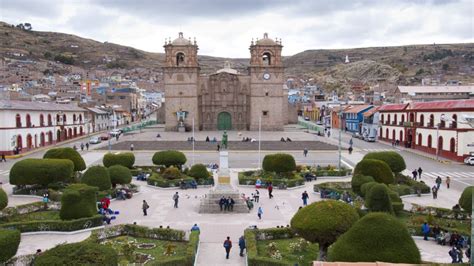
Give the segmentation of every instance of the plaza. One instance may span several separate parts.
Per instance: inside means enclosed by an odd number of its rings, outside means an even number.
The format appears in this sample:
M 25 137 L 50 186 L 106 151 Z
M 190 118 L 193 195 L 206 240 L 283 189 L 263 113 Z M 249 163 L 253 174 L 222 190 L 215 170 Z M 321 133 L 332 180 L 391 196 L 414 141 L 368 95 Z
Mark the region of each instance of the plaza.
M 298 209 L 303 206 L 301 195 L 306 190 L 309 194 L 309 204 L 322 200 L 320 193 L 313 192 L 313 185 L 329 182 L 351 182 L 351 176 L 335 177 L 326 176 L 290 189 L 274 189 L 274 198 L 270 199 L 265 189 L 260 189 L 260 200 L 249 213 L 221 213 L 213 214 L 199 213 L 200 202 L 212 188 L 208 186 L 195 189 L 161 188 L 149 185 L 144 181 L 133 180 L 139 191 L 129 200 L 113 200 L 110 207 L 120 213 L 106 228 L 118 224 L 134 224 L 150 227 L 168 227 L 188 232 L 195 223 L 200 227 L 199 247 L 196 256 L 196 265 L 246 265 L 246 258 L 238 255 L 237 241 L 243 234 L 245 229 L 255 226 L 262 229 L 287 226 Z M 229 149 L 230 186 L 248 196 L 255 192 L 255 186 L 239 185 L 238 172 L 260 168 L 259 164 L 265 155 L 277 152 L 283 152 L 293 155 L 297 164 L 312 165 L 338 165 L 337 139 L 318 136 L 302 128 L 292 126 L 283 131 L 262 133 L 262 144 L 266 143 L 269 148 L 259 151 L 257 146 L 244 146 L 251 143 L 241 142 L 241 137 L 258 138 L 258 132 L 240 131 L 228 131 L 230 144 Z M 347 152 L 350 136 L 344 134 L 342 141 L 342 166 L 352 169 L 368 151 L 395 150 L 405 158 L 408 171 L 422 165 L 426 173 L 422 180 L 430 187 L 435 184 L 435 178 L 431 173 L 464 173 L 453 177 L 450 190 L 442 187 L 437 200 L 433 200 L 430 195 L 402 197 L 405 210 L 410 210 L 414 204 L 452 209 L 465 186 L 474 185 L 474 173 L 471 168 L 456 163 L 442 164 L 430 158 L 382 144 L 374 144 L 370 150 L 365 143 L 355 140 L 352 155 Z M 153 126 L 142 131 L 123 135 L 119 140 L 112 140 L 110 147 L 113 151 L 129 151 L 130 144 L 134 142 L 135 165 L 143 166 L 152 165 L 151 158 L 156 150 L 181 148 L 187 156 L 187 165 L 202 163 L 219 163 L 219 153 L 214 148 L 215 144 L 206 143 L 204 138 L 216 136 L 220 141 L 221 132 L 205 131 L 195 134 L 196 144 L 193 151 L 191 143 L 186 140 L 192 133 L 180 133 L 164 132 L 162 126 Z M 24 233 L 16 256 L 21 256 L 35 253 L 37 249 L 46 250 L 62 243 L 70 243 L 82 241 L 90 236 L 91 230 L 82 230 L 77 232 L 36 232 Z M 448 253 L 449 246 L 439 246 L 433 241 L 424 241 L 415 236 L 415 241 L 424 261 L 443 263 L 451 262 Z M 15 161 L 10 159 L 7 163 L 2 163 L 1 180 L 9 198 L 9 207 L 41 201 L 41 197 L 12 195 L 13 186 L 8 183 L 9 169 Z M 80 153 L 88 167 L 102 164 L 102 158 L 107 152 L 109 145 L 106 141 Z M 222 243 L 228 235 L 235 244 L 230 256 L 226 261 Z M 173 208 L 172 197 L 177 191 L 180 195 L 179 208 Z M 150 207 L 147 216 L 143 216 L 141 204 L 145 199 Z M 42 157 L 44 150 L 25 156 L 29 158 Z M 261 221 L 257 216 L 257 208 L 262 206 L 263 212 Z M 68 146 L 76 145 L 78 148 L 83 140 L 64 144 Z M 302 147 L 307 146 L 309 151 L 307 157 L 303 155 Z M 213 173 L 214 184 L 219 184 L 218 174 Z M 281 137 L 293 139 L 290 143 L 280 141 Z M 160 138 L 155 138 L 158 131 Z

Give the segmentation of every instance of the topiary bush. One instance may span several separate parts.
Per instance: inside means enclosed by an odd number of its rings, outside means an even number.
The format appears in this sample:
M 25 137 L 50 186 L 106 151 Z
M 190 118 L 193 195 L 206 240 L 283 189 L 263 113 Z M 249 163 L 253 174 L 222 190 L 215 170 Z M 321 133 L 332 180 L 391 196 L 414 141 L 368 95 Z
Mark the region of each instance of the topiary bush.
M 401 155 L 396 152 L 392 151 L 386 151 L 382 152 L 372 152 L 365 155 L 363 159 L 374 159 L 383 161 L 388 164 L 392 172 L 397 173 L 399 173 L 406 169 L 406 164 L 404 159 Z
M 118 265 L 118 256 L 116 251 L 112 247 L 88 241 L 83 242 L 60 245 L 53 248 L 36 257 L 34 263 L 36 266 L 65 265 L 107 265 L 114 266 Z
M 21 234 L 20 231 L 16 230 L 8 229 L 0 229 L 0 263 L 3 263 L 2 264 L 6 262 L 14 256 L 17 252 L 20 242 L 21 238 Z
M 379 160 L 371 159 L 364 159 L 358 163 L 355 167 L 353 175 L 362 175 L 369 176 L 373 177 L 375 181 L 381 183 L 390 184 L 394 183 L 394 177 L 392 172 L 388 164 L 383 161 Z
M 274 154 L 270 154 L 265 156 L 262 163 L 262 168 L 266 171 L 280 173 L 284 173 L 291 172 L 296 170 L 296 164 L 293 156 L 289 154 L 281 153 L 278 153 Z
M 211 175 L 207 169 L 205 165 L 201 164 L 196 164 L 191 167 L 187 174 L 188 175 L 197 179 L 206 179 L 210 177 Z
M 367 193 L 374 185 L 378 184 L 380 183 L 378 183 L 374 181 L 375 182 L 370 182 L 366 183 L 361 186 L 361 196 L 364 197 L 365 197 Z
M 85 162 L 79 153 L 75 150 L 72 148 L 66 147 L 64 148 L 58 148 L 50 149 L 44 154 L 43 158 L 56 159 L 67 159 L 72 161 L 74 165 L 74 171 L 82 171 L 86 169 L 86 165 Z
M 403 210 L 404 205 L 402 201 L 402 200 L 397 192 L 389 189 L 388 192 L 392 205 L 393 211 L 397 214 L 401 213 Z
M 331 246 L 328 256 L 328 261 L 349 262 L 374 262 L 378 261 L 390 263 L 409 263 L 416 264 L 421 263 L 421 257 L 418 249 L 414 241 L 410 235 L 405 225 L 391 215 L 384 213 L 369 213 L 362 218 L 357 222 Z
M 0 210 L 2 210 L 8 206 L 8 197 L 5 191 L 1 188 L 0 189 Z
M 181 172 L 175 167 L 172 166 L 165 169 L 162 174 L 162 177 L 166 179 L 178 179 L 182 177 Z
M 108 170 L 105 167 L 101 166 L 93 166 L 88 168 L 82 177 L 81 182 L 88 185 L 97 187 L 100 190 L 106 190 L 111 188 L 111 181 Z
M 384 184 L 376 184 L 370 188 L 367 192 L 365 198 L 365 206 L 372 212 L 384 212 L 393 213 L 392 202 L 389 195 L 389 191 L 388 187 Z
M 342 234 L 350 228 L 359 218 L 357 211 L 350 205 L 343 202 L 332 200 L 326 200 L 313 203 L 301 209 L 295 214 L 291 220 L 291 228 L 295 230 L 300 236 L 309 241 L 319 243 L 320 250 L 318 260 L 324 260 L 329 246 Z
M 72 184 L 65 189 L 61 199 L 60 218 L 64 220 L 76 219 L 86 217 L 92 217 L 97 213 L 96 198 L 97 187 L 89 186 L 85 184 Z
M 359 195 L 362 195 L 360 189 L 363 184 L 376 181 L 370 176 L 359 175 L 355 175 L 352 177 L 351 184 L 352 190 Z
M 120 165 L 126 167 L 130 169 L 134 167 L 133 166 L 135 162 L 135 156 L 133 153 L 129 152 L 123 152 L 119 153 L 106 153 L 103 158 L 103 165 L 108 168 L 109 167 L 116 165 Z
M 35 184 L 46 186 L 49 184 L 57 182 L 66 182 L 71 181 L 74 169 L 74 165 L 71 160 L 63 159 L 32 159 L 26 159 L 16 162 L 10 170 L 10 183 L 17 186 L 26 185 L 37 185 Z
M 124 166 L 120 165 L 113 165 L 108 168 L 108 170 L 111 182 L 114 186 L 117 184 L 127 184 L 131 183 L 132 177 L 132 175 L 130 169 Z
M 469 186 L 464 189 L 460 197 L 458 202 L 464 211 L 471 213 L 472 211 L 472 204 L 473 198 L 474 186 Z
M 185 164 L 187 160 L 185 155 L 182 152 L 174 150 L 168 150 L 164 151 L 157 152 L 153 155 L 152 160 L 153 164 L 166 167 L 175 166 L 181 168 L 181 166 Z

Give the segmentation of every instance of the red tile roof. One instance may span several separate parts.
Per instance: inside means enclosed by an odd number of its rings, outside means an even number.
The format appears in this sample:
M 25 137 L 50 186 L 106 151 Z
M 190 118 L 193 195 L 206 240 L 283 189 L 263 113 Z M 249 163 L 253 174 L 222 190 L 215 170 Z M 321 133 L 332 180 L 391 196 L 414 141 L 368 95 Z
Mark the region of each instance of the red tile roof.
M 382 105 L 379 109 L 379 111 L 400 111 L 405 110 L 408 105 L 409 104 L 390 104 L 386 105 Z
M 349 109 L 344 111 L 346 113 L 358 113 L 372 106 L 368 105 L 357 105 L 355 106 L 354 106 Z
M 444 110 L 465 109 L 467 109 L 466 108 L 474 110 L 474 99 L 471 99 L 467 100 L 452 100 L 444 101 L 422 102 L 415 102 L 411 103 L 409 109 L 414 110 L 435 110 L 437 109 Z
M 380 106 L 373 108 L 369 110 L 362 115 L 365 117 L 369 117 L 379 110 Z

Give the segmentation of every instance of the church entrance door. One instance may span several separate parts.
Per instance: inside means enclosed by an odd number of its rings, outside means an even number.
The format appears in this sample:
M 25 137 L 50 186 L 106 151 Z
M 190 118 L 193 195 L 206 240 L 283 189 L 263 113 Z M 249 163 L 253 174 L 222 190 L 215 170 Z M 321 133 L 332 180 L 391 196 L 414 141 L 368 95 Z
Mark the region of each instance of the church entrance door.
M 231 130 L 232 128 L 231 118 L 231 114 L 227 112 L 222 112 L 218 114 L 218 124 L 217 126 L 218 130 Z

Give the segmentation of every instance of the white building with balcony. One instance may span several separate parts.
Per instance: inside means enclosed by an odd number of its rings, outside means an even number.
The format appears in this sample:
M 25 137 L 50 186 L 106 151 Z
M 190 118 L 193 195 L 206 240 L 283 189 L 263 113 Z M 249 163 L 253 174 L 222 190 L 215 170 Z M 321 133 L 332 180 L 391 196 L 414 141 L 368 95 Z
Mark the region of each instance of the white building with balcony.
M 38 102 L 4 100 L 0 100 L 0 140 L 0 154 L 6 155 L 23 152 L 50 145 L 87 134 L 87 130 L 89 121 L 85 120 L 87 110 L 81 108 L 72 104 L 61 104 Z

